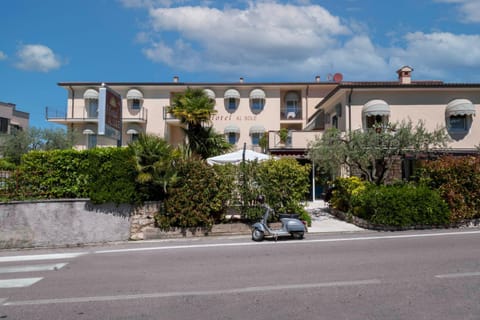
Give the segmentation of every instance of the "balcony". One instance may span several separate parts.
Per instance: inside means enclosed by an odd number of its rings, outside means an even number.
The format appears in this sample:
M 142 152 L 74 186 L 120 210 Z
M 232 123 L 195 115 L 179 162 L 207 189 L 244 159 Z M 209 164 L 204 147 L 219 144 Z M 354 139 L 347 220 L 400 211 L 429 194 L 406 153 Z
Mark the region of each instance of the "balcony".
M 298 109 L 292 108 L 282 107 L 280 111 L 280 119 L 283 120 L 302 120 L 303 118 L 302 112 L 301 108 L 296 108 Z
M 268 146 L 269 150 L 282 149 L 288 149 L 307 150 L 309 142 L 314 141 L 317 137 L 319 138 L 323 135 L 323 131 L 295 131 L 293 130 L 289 132 L 289 136 L 286 142 L 280 142 L 280 136 L 278 131 L 268 131 L 269 144 Z
M 67 114 L 67 111 L 61 111 L 47 107 L 46 108 L 46 117 L 47 121 L 60 124 L 89 123 L 93 123 L 98 122 L 98 112 L 89 112 L 85 108 L 81 108 L 72 115 L 70 111 Z M 123 122 L 134 123 L 147 123 L 147 118 L 148 110 L 142 108 L 139 110 L 123 110 L 123 114 L 122 118 Z

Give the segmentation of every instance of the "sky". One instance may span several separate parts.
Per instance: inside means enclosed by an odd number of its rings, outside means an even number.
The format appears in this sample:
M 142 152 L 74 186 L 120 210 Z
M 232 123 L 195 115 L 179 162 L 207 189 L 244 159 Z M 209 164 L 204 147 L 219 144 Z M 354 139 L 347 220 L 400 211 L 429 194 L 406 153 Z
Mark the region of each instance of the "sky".
M 57 86 L 58 82 L 92 81 L 97 82 L 169 82 L 177 75 L 181 82 L 236 82 L 242 76 L 246 82 L 313 82 L 317 74 L 322 81 L 329 81 L 329 74 L 342 73 L 344 81 L 396 81 L 396 70 L 405 65 L 413 67 L 412 80 L 441 80 L 445 82 L 480 83 L 480 0 L 268 0 L 264 1 L 242 0 L 219 1 L 211 0 L 0 0 L 2 19 L 0 23 L 0 101 L 16 104 L 18 110 L 30 113 L 30 127 L 56 127 L 45 120 L 45 109 L 66 111 L 67 91 Z

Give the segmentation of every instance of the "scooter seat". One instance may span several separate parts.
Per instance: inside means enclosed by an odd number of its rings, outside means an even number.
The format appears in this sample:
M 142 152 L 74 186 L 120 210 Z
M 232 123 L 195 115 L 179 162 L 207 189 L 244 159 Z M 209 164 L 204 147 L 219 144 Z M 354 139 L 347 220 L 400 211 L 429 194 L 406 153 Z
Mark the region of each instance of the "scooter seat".
M 279 214 L 279 219 L 288 218 L 299 219 L 299 214 Z

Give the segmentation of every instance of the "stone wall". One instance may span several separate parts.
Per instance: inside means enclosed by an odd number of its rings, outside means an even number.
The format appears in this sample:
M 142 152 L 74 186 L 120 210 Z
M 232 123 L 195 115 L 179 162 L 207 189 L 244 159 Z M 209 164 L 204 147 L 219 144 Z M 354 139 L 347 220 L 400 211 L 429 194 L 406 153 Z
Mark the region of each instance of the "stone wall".
M 11 248 L 40 247 L 67 246 L 73 246 L 87 244 L 128 240 L 130 236 L 130 221 L 129 217 L 132 210 L 132 206 L 124 205 L 119 206 L 111 205 L 94 205 L 87 199 L 74 199 L 70 200 L 30 201 L 0 203 L 0 249 Z
M 216 225 L 209 229 L 196 228 L 190 229 L 177 229 L 165 231 L 155 227 L 154 215 L 159 211 L 160 202 L 149 202 L 139 207 L 135 207 L 128 205 L 118 205 L 110 204 L 94 205 L 87 199 L 68 199 L 64 200 L 49 200 L 0 203 L 0 249 L 15 248 L 70 246 L 130 240 L 142 240 L 217 235 L 247 234 L 251 232 L 250 226 L 240 223 L 236 223 Z

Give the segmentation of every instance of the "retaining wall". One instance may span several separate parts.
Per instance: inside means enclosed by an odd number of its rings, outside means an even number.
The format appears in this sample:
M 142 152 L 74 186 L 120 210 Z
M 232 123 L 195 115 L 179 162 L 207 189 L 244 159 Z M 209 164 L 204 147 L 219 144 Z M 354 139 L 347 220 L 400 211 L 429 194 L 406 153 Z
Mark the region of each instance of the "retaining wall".
M 94 205 L 86 199 L 30 201 L 0 203 L 0 249 L 11 248 L 69 246 L 74 246 L 82 244 L 97 243 L 128 240 L 130 236 L 130 221 L 129 217 L 133 207 L 126 205 Z

